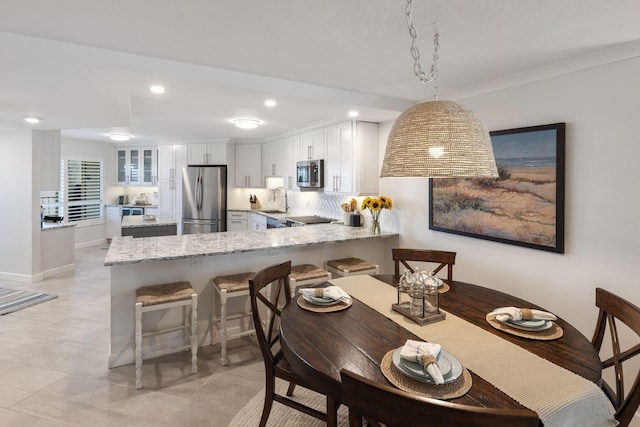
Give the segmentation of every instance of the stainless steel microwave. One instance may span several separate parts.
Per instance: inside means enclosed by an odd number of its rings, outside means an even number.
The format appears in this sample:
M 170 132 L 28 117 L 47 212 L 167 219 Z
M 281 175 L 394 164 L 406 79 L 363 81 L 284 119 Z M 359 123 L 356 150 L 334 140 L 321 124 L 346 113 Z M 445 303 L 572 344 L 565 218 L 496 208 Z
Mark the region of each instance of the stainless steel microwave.
M 315 160 L 301 161 L 297 162 L 297 186 L 301 188 L 324 188 L 324 161 L 322 160 Z

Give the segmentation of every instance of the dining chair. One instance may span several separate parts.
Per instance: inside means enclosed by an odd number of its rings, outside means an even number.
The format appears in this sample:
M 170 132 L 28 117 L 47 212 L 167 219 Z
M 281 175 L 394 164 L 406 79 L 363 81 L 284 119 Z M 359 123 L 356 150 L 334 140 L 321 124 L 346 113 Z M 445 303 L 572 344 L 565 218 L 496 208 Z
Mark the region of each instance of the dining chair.
M 273 401 L 283 404 L 321 420 L 336 426 L 338 404 L 332 399 L 327 396 L 326 413 L 321 412 L 290 399 L 296 385 L 322 393 L 308 384 L 301 376 L 294 372 L 280 349 L 279 322 L 282 308 L 291 301 L 291 295 L 288 276 L 291 272 L 291 261 L 270 266 L 256 273 L 249 281 L 251 306 L 254 324 L 265 366 L 266 391 L 262 414 L 259 427 L 265 426 L 269 416 Z M 275 392 L 275 378 L 282 379 L 290 383 L 285 397 Z
M 408 261 L 431 263 L 435 263 L 439 264 L 433 271 L 434 276 L 445 267 L 447 267 L 447 279 L 450 283 L 453 279 L 453 265 L 455 264 L 456 252 L 451 252 L 435 250 L 407 249 L 401 248 L 395 248 L 391 250 L 395 266 L 394 274 L 400 277 L 400 264 L 401 264 L 412 273 L 415 273 L 415 268 L 410 265 Z
M 640 354 L 640 343 L 624 351 L 621 348 L 616 320 L 620 321 L 640 337 L 640 308 L 634 304 L 620 297 L 601 288 L 596 288 L 596 305 L 599 309 L 597 321 L 592 343 L 598 353 L 600 353 L 608 324 L 612 346 L 611 350 L 613 355 L 602 362 L 603 370 L 613 367 L 615 378 L 615 390 L 606 382 L 602 379 L 600 386 L 611 401 L 616 411 L 615 416 L 621 427 L 628 426 L 640 404 L 640 369 L 636 369 L 635 381 L 626 395 L 623 371 L 623 363 Z M 631 369 L 630 363 L 625 363 L 626 370 Z
M 461 426 L 470 427 L 493 427 L 498 426 L 521 427 L 538 427 L 539 419 L 536 413 L 527 409 L 518 410 L 512 409 L 490 409 L 452 403 L 435 399 L 420 397 L 386 385 L 379 384 L 343 368 L 340 373 L 342 382 L 343 404 L 349 407 L 349 427 L 362 427 L 364 418 L 370 426 L 378 426 L 382 423 L 388 427 L 457 427 Z

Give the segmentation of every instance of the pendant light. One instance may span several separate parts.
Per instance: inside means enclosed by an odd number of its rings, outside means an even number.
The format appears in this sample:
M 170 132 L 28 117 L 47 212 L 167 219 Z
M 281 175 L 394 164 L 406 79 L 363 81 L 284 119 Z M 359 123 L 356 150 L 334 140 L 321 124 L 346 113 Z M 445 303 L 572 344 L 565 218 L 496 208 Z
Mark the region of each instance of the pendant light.
M 417 47 L 417 35 L 412 16 L 413 0 L 407 0 L 406 16 L 410 35 L 412 39 L 411 53 L 414 60 L 414 72 L 422 83 L 434 82 L 434 101 L 424 102 L 409 108 L 396 119 L 389 135 L 380 177 L 498 177 L 498 174 L 489 133 L 484 125 L 472 111 L 452 101 L 438 101 L 438 82 L 439 36 L 437 24 L 435 29 L 433 62 L 429 75 L 422 70 L 419 51 Z

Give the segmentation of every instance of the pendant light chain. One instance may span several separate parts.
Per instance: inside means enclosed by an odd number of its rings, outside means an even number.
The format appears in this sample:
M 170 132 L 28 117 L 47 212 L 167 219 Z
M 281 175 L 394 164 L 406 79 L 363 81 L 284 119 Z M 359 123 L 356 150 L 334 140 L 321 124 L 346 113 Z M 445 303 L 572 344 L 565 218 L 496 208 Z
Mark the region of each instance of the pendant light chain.
M 406 13 L 406 17 L 410 35 L 412 39 L 410 52 L 414 60 L 414 73 L 420 80 L 424 84 L 434 81 L 434 96 L 435 100 L 438 100 L 439 89 L 438 84 L 438 69 L 437 65 L 439 57 L 440 44 L 439 41 L 440 36 L 438 30 L 438 23 L 435 24 L 434 45 L 433 62 L 429 74 L 427 75 L 422 68 L 420 61 L 420 53 L 417 44 L 417 31 L 414 25 L 412 14 L 413 4 L 413 0 L 407 0 Z

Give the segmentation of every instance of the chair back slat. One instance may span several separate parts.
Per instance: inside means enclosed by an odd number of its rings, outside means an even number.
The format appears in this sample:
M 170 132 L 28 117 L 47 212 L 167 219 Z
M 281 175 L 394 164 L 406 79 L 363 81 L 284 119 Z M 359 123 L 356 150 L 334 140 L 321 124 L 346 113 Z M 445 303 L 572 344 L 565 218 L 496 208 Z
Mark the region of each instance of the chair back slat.
M 372 425 L 378 425 L 382 423 L 388 427 L 455 427 L 459 426 L 472 427 L 492 427 L 499 426 L 522 427 L 538 427 L 539 419 L 536 413 L 527 409 L 519 410 L 499 410 L 451 403 L 434 399 L 424 398 L 384 385 L 376 383 L 350 371 L 343 369 L 341 375 L 343 398 L 343 403 L 349 407 L 349 419 L 351 427 L 361 427 L 363 417 Z
M 616 295 L 601 288 L 596 288 L 596 305 L 599 309 L 595 331 L 591 342 L 595 349 L 600 353 L 608 330 L 611 343 L 612 356 L 602 362 L 603 370 L 613 367 L 615 379 L 615 388 L 602 379 L 601 387 L 612 403 L 616 411 L 615 417 L 623 427 L 629 425 L 640 405 L 640 369 L 636 369 L 634 382 L 625 396 L 625 378 L 624 374 L 625 368 L 631 369 L 630 365 L 624 362 L 632 359 L 640 354 L 640 343 L 622 351 L 618 330 L 617 322 L 621 322 L 636 334 L 636 338 L 640 341 L 640 308 L 634 304 Z
M 394 275 L 400 276 L 400 263 L 412 273 L 415 273 L 415 267 L 410 265 L 409 261 L 418 262 L 438 264 L 438 266 L 431 270 L 435 275 L 446 267 L 447 269 L 447 281 L 453 281 L 453 266 L 455 263 L 456 253 L 452 252 L 433 250 L 407 249 L 400 248 L 393 248 L 392 252 L 395 268 Z
M 291 299 L 288 279 L 291 269 L 291 262 L 288 261 L 265 269 L 255 274 L 249 281 L 249 288 L 253 319 L 257 337 L 266 365 L 272 364 L 275 359 L 278 350 L 273 351 L 279 341 L 279 321 L 281 310 Z

